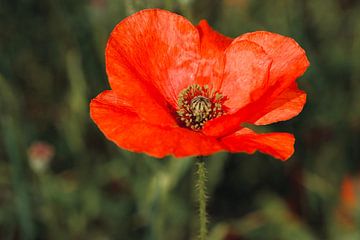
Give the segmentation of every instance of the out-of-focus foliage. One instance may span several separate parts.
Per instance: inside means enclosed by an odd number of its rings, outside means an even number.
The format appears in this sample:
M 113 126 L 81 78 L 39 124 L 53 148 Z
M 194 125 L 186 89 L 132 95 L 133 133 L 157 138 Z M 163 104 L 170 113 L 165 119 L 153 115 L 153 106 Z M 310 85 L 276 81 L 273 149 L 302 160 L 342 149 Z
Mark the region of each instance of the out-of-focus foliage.
M 297 138 L 295 155 L 286 164 L 261 154 L 252 155 L 222 153 L 210 157 L 207 163 L 209 170 L 209 188 L 210 240 L 267 239 L 360 239 L 360 3 L 355 0 L 275 0 L 271 1 L 253 0 L 99 0 L 1 0 L 0 5 L 0 239 L 76 239 L 99 240 L 113 239 L 176 240 L 195 239 L 197 230 L 196 210 L 194 205 L 193 170 L 193 159 L 154 159 L 144 155 L 125 152 L 106 140 L 89 118 L 88 102 L 99 92 L 109 88 L 104 68 L 104 50 L 109 33 L 116 24 L 127 15 L 144 8 L 160 7 L 183 14 L 195 23 L 205 17 L 218 31 L 233 37 L 245 32 L 263 29 L 294 37 L 306 50 L 312 65 L 298 83 L 308 94 L 308 102 L 302 114 L 289 122 L 277 124 L 265 129 L 294 132 Z

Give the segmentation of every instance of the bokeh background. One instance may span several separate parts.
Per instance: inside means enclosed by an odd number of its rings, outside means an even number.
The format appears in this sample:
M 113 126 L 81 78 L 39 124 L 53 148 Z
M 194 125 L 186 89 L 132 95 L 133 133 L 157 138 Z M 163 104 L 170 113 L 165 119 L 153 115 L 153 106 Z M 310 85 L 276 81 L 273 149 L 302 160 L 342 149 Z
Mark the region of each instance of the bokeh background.
M 104 49 L 109 34 L 115 25 L 126 16 L 143 8 L 158 7 L 171 10 L 186 16 L 195 24 L 202 18 L 207 19 L 214 28 L 228 36 L 235 37 L 243 33 L 262 29 L 294 37 L 306 51 L 312 65 L 298 83 L 308 94 L 308 102 L 301 115 L 289 121 L 268 126 L 264 130 L 288 131 L 296 134 L 296 154 L 285 163 L 259 153 L 253 155 L 220 153 L 210 157 L 207 162 L 209 173 L 208 189 L 209 195 L 210 240 L 269 239 L 319 239 L 360 240 L 360 2 L 355 0 L 163 0 L 76 0 L 0 0 L 0 239 L 99 240 L 117 239 L 132 240 L 180 240 L 197 239 L 197 222 L 194 186 L 194 159 L 154 158 L 121 150 L 106 139 L 89 118 L 89 101 L 101 91 L 109 88 L 104 65 Z

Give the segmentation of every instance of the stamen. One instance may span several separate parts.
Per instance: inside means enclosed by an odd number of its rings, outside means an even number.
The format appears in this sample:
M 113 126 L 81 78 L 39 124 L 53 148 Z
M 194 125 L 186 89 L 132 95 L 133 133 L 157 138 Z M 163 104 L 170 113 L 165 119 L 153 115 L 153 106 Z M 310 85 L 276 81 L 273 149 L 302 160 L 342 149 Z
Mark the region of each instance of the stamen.
M 225 113 L 225 108 L 223 104 L 227 99 L 227 98 L 217 91 L 211 91 L 207 85 L 201 86 L 197 84 L 193 84 L 187 88 L 182 91 L 179 95 L 178 104 L 178 108 L 177 112 L 179 119 L 185 126 L 194 130 L 201 130 L 207 121 L 220 116 Z

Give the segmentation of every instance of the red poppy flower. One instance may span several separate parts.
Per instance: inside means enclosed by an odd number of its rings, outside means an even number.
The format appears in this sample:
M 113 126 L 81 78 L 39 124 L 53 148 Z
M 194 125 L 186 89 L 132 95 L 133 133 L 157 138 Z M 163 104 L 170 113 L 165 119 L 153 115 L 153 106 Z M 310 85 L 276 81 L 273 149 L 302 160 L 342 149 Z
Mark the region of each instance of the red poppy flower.
M 295 80 L 305 72 L 309 64 L 304 51 L 293 39 L 272 33 L 263 31 L 248 33 L 232 39 L 215 32 L 204 20 L 196 27 L 183 17 L 164 10 L 152 9 L 141 11 L 121 21 L 112 32 L 106 48 L 106 69 L 112 90 L 104 91 L 91 101 L 90 108 L 92 118 L 107 138 L 115 142 L 119 147 L 136 152 L 143 152 L 156 157 L 171 155 L 178 157 L 201 155 L 209 155 L 218 151 L 243 152 L 252 153 L 257 150 L 283 160 L 287 159 L 293 154 L 294 136 L 287 133 L 268 133 L 260 134 L 242 126 L 243 123 L 262 125 L 287 120 L 299 114 L 306 100 L 306 94 L 297 87 Z

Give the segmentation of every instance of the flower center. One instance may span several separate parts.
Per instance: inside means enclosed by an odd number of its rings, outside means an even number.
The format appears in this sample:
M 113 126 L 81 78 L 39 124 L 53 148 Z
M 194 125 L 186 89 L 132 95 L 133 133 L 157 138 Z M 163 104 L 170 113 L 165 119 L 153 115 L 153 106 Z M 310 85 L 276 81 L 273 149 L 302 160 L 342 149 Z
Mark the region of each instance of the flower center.
M 214 118 L 221 116 L 225 113 L 225 108 L 222 104 L 228 99 L 217 91 L 211 91 L 207 85 L 201 86 L 197 84 L 193 84 L 188 87 L 180 92 L 178 100 L 178 107 L 177 112 L 179 119 L 184 126 L 190 128 L 194 130 L 201 130 L 207 121 Z

